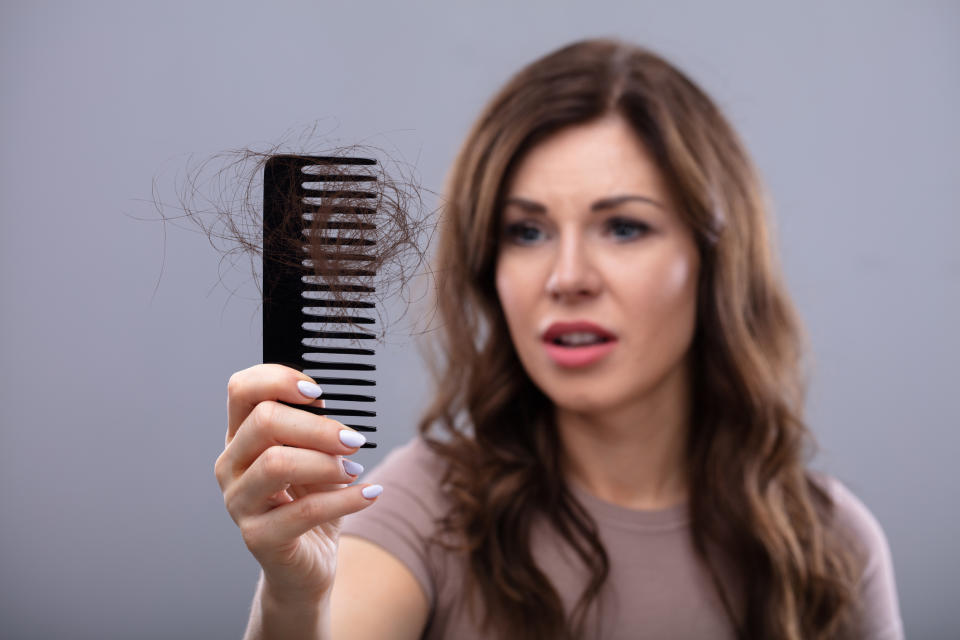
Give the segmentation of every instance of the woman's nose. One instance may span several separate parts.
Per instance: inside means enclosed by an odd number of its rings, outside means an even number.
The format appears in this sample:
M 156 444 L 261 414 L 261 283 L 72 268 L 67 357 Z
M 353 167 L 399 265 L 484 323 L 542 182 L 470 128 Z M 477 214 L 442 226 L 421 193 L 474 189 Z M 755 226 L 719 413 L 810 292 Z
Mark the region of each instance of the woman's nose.
M 546 286 L 549 295 L 558 300 L 574 300 L 594 296 L 600 291 L 602 280 L 583 238 L 577 235 L 571 234 L 561 237 Z

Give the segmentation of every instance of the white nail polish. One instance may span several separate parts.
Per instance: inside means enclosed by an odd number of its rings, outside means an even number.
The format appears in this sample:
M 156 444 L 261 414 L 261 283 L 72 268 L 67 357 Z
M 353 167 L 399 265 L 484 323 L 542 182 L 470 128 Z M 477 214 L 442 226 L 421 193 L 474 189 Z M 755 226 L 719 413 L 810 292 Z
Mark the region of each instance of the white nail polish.
M 361 433 L 346 429 L 344 429 L 339 432 L 339 437 L 342 443 L 351 447 L 360 447 L 366 442 L 366 438 Z
M 342 462 L 344 469 L 349 475 L 358 475 L 364 471 L 364 467 L 360 464 L 351 460 L 344 458 Z
M 320 386 L 311 382 L 301 380 L 296 383 L 300 392 L 300 393 L 309 398 L 316 398 L 322 396 L 322 390 Z
M 365 487 L 361 490 L 363 496 L 368 499 L 372 499 L 378 496 L 382 493 L 383 489 L 382 485 L 372 485 Z

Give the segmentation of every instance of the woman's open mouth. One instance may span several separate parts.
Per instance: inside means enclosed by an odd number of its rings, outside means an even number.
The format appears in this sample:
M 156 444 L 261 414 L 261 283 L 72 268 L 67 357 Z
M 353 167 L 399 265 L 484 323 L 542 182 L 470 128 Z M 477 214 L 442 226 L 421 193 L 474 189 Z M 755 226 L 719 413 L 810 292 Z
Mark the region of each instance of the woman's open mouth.
M 559 366 L 568 368 L 583 367 L 598 361 L 612 351 L 617 342 L 616 337 L 610 332 L 596 324 L 585 321 L 554 323 L 542 334 L 544 344 L 550 358 Z

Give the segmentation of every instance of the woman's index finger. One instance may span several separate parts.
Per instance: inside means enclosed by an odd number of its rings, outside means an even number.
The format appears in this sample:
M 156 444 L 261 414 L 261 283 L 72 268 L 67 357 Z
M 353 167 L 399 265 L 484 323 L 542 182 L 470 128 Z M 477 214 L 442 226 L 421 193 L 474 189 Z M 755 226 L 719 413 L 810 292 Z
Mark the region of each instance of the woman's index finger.
M 228 383 L 228 428 L 226 436 L 226 445 L 232 440 L 240 426 L 247 417 L 260 402 L 272 400 L 323 408 L 325 405 L 321 397 L 310 397 L 314 394 L 319 395 L 319 388 L 310 377 L 292 368 L 276 364 L 259 364 L 233 374 Z

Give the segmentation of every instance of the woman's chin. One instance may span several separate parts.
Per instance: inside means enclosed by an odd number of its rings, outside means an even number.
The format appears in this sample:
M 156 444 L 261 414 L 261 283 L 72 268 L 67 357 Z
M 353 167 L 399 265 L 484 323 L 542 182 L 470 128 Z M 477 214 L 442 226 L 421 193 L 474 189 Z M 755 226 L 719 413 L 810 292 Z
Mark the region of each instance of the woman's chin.
M 557 388 L 546 390 L 546 395 L 551 399 L 557 410 L 577 414 L 588 414 L 596 416 L 614 411 L 624 404 L 625 398 L 619 398 L 610 392 L 610 388 L 593 390 L 580 388 L 578 389 L 561 389 Z

